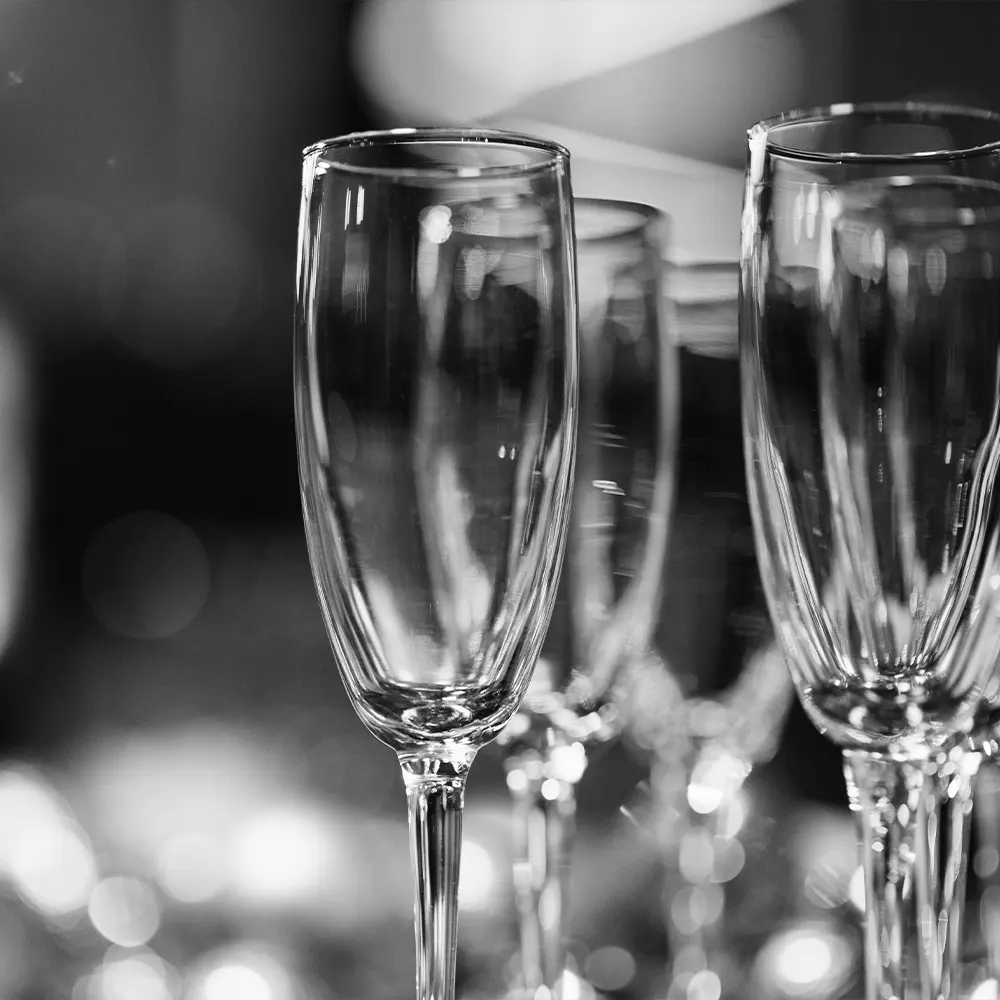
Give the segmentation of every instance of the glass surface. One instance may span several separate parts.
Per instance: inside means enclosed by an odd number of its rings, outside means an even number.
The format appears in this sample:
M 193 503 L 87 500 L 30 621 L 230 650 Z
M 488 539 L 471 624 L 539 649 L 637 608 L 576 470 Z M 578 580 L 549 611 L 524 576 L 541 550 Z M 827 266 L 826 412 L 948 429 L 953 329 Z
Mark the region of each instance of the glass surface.
M 372 732 L 398 750 L 444 740 L 483 743 L 505 723 L 526 683 L 546 624 L 548 596 L 557 578 L 572 456 L 575 369 L 569 211 L 565 202 L 565 159 L 510 142 L 462 141 L 447 133 L 427 139 L 405 132 L 370 146 L 340 145 L 315 147 L 307 155 L 297 396 L 304 503 L 317 583 L 339 665 L 357 710 Z
M 866 888 L 866 992 L 869 997 L 905 995 L 908 943 L 914 940 L 921 989 L 948 997 L 957 976 L 969 795 L 978 759 L 956 746 L 971 727 L 995 665 L 995 552 L 991 508 L 996 469 L 1000 295 L 994 267 L 998 242 L 1000 118 L 987 112 L 923 105 L 878 105 L 781 116 L 750 129 L 742 232 L 740 338 L 746 470 L 761 575 L 775 629 L 803 704 L 816 726 L 843 748 L 850 804 L 860 818 Z M 939 810 L 952 806 L 952 822 L 939 822 Z
M 575 199 L 581 342 L 580 417 L 577 464 L 566 569 L 554 618 L 522 710 L 524 721 L 513 724 L 504 737 L 511 738 L 536 715 L 535 725 L 565 730 L 565 738 L 586 742 L 611 736 L 617 724 L 609 695 L 620 670 L 643 653 L 656 621 L 672 499 L 679 405 L 678 363 L 664 308 L 663 272 L 666 220 L 659 212 L 641 205 L 594 199 Z
M 807 712 L 841 746 L 912 756 L 968 730 L 991 670 L 992 649 L 979 618 L 992 603 L 995 541 L 988 530 L 997 465 L 997 422 L 1000 333 L 1000 280 L 993 270 L 1000 248 L 1000 186 L 951 177 L 924 176 L 873 183 L 826 196 L 826 245 L 817 258 L 817 285 L 804 294 L 774 260 L 761 287 L 762 313 L 756 337 L 745 344 L 745 412 L 751 494 L 756 510 L 761 570 L 774 619 Z
M 311 146 L 305 153 L 295 354 L 295 396 L 303 511 L 313 574 L 337 663 L 354 707 L 371 732 L 398 752 L 407 789 L 415 882 L 418 997 L 442 1000 L 454 993 L 458 875 L 464 781 L 474 753 L 506 724 L 523 694 L 551 614 L 565 543 L 576 434 L 577 362 L 574 261 L 568 154 L 556 145 L 491 131 L 405 130 L 357 136 Z
M 614 695 L 619 676 L 644 653 L 658 611 L 674 482 L 674 465 L 679 406 L 677 353 L 666 322 L 663 288 L 665 217 L 645 205 L 607 200 L 575 199 L 580 316 L 580 425 L 567 558 L 552 623 L 522 708 L 502 735 L 508 779 L 515 806 L 515 884 L 521 921 L 521 984 L 529 996 L 558 989 L 565 963 L 576 783 L 586 770 L 588 746 L 616 735 L 620 723 Z

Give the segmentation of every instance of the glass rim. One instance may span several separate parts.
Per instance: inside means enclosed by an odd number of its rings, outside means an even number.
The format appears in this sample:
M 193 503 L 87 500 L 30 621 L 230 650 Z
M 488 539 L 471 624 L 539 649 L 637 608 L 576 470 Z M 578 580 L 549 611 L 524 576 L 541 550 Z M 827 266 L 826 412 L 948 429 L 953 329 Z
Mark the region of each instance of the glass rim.
M 582 196 L 578 197 L 573 196 L 574 216 L 578 207 L 601 210 L 607 209 L 629 214 L 636 217 L 633 222 L 624 221 L 622 226 L 612 228 L 607 232 L 593 237 L 581 236 L 577 229 L 576 238 L 578 243 L 594 244 L 621 239 L 643 233 L 652 223 L 667 224 L 669 220 L 667 213 L 646 203 L 624 200 Z
M 327 161 L 331 168 L 350 175 L 384 177 L 436 177 L 469 180 L 523 176 L 550 170 L 555 163 L 570 161 L 570 151 L 559 143 L 537 136 L 501 129 L 466 127 L 428 126 L 359 131 L 317 141 L 305 147 L 302 152 L 303 162 L 334 150 L 392 146 L 401 144 L 466 143 L 482 145 L 494 144 L 537 150 L 550 155 L 541 161 L 478 167 L 435 164 L 424 167 L 397 167 L 349 164 L 332 159 Z
M 1000 113 L 981 108 L 938 102 L 910 101 L 891 101 L 887 102 L 838 103 L 783 112 L 758 121 L 746 131 L 751 144 L 763 138 L 767 149 L 792 159 L 814 162 L 880 162 L 945 161 L 985 155 L 1000 150 Z M 926 150 L 907 153 L 861 153 L 850 150 L 831 153 L 798 149 L 770 139 L 770 134 L 779 127 L 786 125 L 830 122 L 853 116 L 875 116 L 881 114 L 950 116 L 983 122 L 991 122 L 997 125 L 997 140 L 973 146 Z

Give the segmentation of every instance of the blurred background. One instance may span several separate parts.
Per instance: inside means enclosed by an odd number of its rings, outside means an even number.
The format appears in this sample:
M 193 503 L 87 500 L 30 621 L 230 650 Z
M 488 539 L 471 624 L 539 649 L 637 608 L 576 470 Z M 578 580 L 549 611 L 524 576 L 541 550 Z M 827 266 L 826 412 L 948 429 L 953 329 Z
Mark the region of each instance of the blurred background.
M 994 51 L 1000 4 L 949 0 L 0 0 L 0 997 L 88 1000 L 287 1000 L 408 995 L 412 989 L 411 894 L 402 786 L 393 754 L 372 741 L 345 700 L 311 587 L 298 504 L 290 376 L 290 343 L 301 147 L 324 136 L 389 125 L 496 123 L 549 135 L 571 144 L 578 192 L 652 202 L 673 216 L 671 258 L 695 275 L 672 286 L 682 355 L 680 486 L 657 648 L 672 681 L 658 724 L 711 703 L 746 657 L 767 656 L 769 632 L 756 574 L 743 480 L 735 355 L 735 273 L 745 129 L 760 117 L 796 106 L 866 99 L 933 98 L 1000 108 Z M 749 969 L 746 995 L 832 997 L 851 991 L 858 949 L 854 835 L 836 751 L 813 731 L 776 680 L 772 712 L 759 715 L 754 769 L 711 836 L 726 841 L 725 911 L 673 913 L 694 928 L 716 922 Z M 649 789 L 651 758 L 666 751 L 646 730 L 602 755 L 581 782 L 572 948 L 579 996 L 652 996 L 667 954 L 660 893 L 664 857 L 691 881 L 699 867 L 698 838 L 666 851 Z M 468 787 L 459 987 L 464 996 L 503 995 L 516 946 L 509 882 L 509 806 L 498 754 L 484 750 Z M 1000 858 L 977 856 L 973 874 L 985 885 Z M 713 812 L 711 773 L 691 808 Z

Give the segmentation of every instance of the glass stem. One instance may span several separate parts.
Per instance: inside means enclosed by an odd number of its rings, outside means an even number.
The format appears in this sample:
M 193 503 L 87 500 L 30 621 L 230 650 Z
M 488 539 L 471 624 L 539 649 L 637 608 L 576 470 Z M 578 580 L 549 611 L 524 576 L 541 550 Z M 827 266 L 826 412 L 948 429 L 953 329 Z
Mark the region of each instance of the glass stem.
M 459 882 L 465 782 L 475 752 L 448 748 L 448 752 L 399 754 L 408 802 L 411 857 L 414 879 L 414 905 L 416 956 L 416 1000 L 454 1000 L 457 947 L 458 887 Z
M 537 997 L 545 987 L 550 997 L 557 997 L 566 962 L 569 924 L 569 877 L 575 828 L 575 781 L 556 773 L 551 756 L 544 751 L 525 751 L 507 758 L 507 782 L 512 795 L 514 815 L 513 880 L 519 918 L 522 987 L 527 997 Z
M 913 982 L 920 1000 L 948 1000 L 957 990 L 961 935 L 962 896 L 968 811 L 961 800 L 972 795 L 969 763 L 959 751 L 919 761 L 897 761 L 857 750 L 844 752 L 846 780 L 851 807 L 859 816 L 866 898 L 865 961 L 866 1000 L 902 1000 L 907 994 L 907 981 Z M 910 942 L 916 943 L 916 963 L 908 965 Z

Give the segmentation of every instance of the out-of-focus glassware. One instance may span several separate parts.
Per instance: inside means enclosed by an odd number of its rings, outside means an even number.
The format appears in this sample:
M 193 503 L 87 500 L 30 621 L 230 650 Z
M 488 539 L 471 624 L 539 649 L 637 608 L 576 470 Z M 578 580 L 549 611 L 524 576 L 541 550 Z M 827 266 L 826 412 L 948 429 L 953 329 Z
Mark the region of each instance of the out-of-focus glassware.
M 594 199 L 575 200 L 580 316 L 580 431 L 567 556 L 556 612 L 526 698 L 501 737 L 515 816 L 514 879 L 520 922 L 520 989 L 533 998 L 557 992 L 566 961 L 570 862 L 575 810 L 575 787 L 587 767 L 588 749 L 617 735 L 619 714 L 611 692 L 622 671 L 644 652 L 658 609 L 674 483 L 673 459 L 677 433 L 677 358 L 666 320 L 662 281 L 666 217 L 640 204 Z
M 989 113 L 920 105 L 879 105 L 782 116 L 751 128 L 742 234 L 740 339 L 747 477 L 761 574 L 774 626 L 803 705 L 815 725 L 843 749 L 850 804 L 860 815 L 866 890 L 866 996 L 948 996 L 957 991 L 964 823 L 940 823 L 940 805 L 951 797 L 967 798 L 975 763 L 955 745 L 971 726 L 996 654 L 984 644 L 984 625 L 994 612 L 995 538 L 989 528 L 996 466 L 1000 319 L 991 248 L 995 240 L 1000 118 Z
M 551 615 L 565 545 L 575 448 L 578 385 L 575 275 L 568 152 L 554 143 L 492 130 L 408 130 L 353 135 L 314 145 L 305 151 L 295 341 L 295 404 L 302 502 L 313 575 L 330 639 L 350 701 L 369 730 L 398 754 L 407 791 L 414 876 L 418 1000 L 449 1000 L 454 996 L 458 876 L 465 777 L 477 751 L 506 725 L 525 691 Z
M 662 919 L 667 938 L 666 996 L 686 997 L 689 991 L 721 989 L 722 995 L 742 991 L 748 970 L 742 953 L 755 953 L 764 937 L 749 939 L 743 926 L 765 923 L 748 912 L 767 904 L 758 896 L 735 915 L 730 908 L 730 885 L 738 879 L 735 897 L 746 882 L 744 870 L 756 843 L 755 808 L 745 783 L 753 768 L 768 761 L 777 749 L 792 694 L 791 681 L 774 644 L 756 563 L 743 469 L 737 341 L 738 264 L 734 261 L 673 262 L 667 273 L 668 294 L 680 350 L 682 432 L 676 462 L 678 485 L 660 624 L 645 656 L 629 673 L 618 697 L 628 744 L 650 766 L 649 782 L 641 784 L 628 808 L 635 821 L 655 839 L 664 867 Z
M 654 647 L 623 683 L 620 704 L 630 742 L 649 759 L 648 803 L 637 817 L 655 838 L 664 866 L 662 913 L 668 953 L 665 994 L 669 1000 L 687 997 L 691 989 L 732 993 L 746 972 L 741 951 L 752 950 L 753 942 L 737 941 L 727 927 L 727 884 L 739 877 L 748 858 L 742 836 L 751 806 L 745 786 L 753 768 L 768 761 L 777 749 L 792 692 L 786 669 L 773 642 L 759 641 L 755 635 L 728 672 L 733 680 L 721 689 L 690 687 L 690 675 Z

